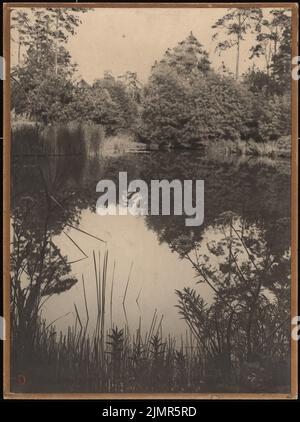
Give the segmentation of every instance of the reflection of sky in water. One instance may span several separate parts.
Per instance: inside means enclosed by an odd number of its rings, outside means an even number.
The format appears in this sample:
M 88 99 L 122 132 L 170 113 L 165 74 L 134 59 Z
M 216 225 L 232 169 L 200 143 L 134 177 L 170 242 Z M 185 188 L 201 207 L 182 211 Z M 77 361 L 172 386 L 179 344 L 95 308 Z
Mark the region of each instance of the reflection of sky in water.
M 157 179 L 196 179 L 205 180 L 205 227 L 195 228 L 195 239 L 199 241 L 203 235 L 200 254 L 207 254 L 206 243 L 220 240 L 221 233 L 210 226 L 219 214 L 230 210 L 240 216 L 244 215 L 251 226 L 265 227 L 271 249 L 285 250 L 290 244 L 288 224 L 278 231 L 272 224 L 289 218 L 290 181 L 289 163 L 279 161 L 271 166 L 252 160 L 241 161 L 234 160 L 214 161 L 192 154 L 152 153 L 107 158 L 104 162 L 98 159 L 82 161 L 82 157 L 70 158 L 60 157 L 39 159 L 39 166 L 21 162 L 13 167 L 13 206 L 19 206 L 25 191 L 39 204 L 31 218 L 31 224 L 42 228 L 44 217 L 44 209 L 39 202 L 44 188 L 40 178 L 39 167 L 45 172 L 49 190 L 59 202 L 67 198 L 63 214 L 59 206 L 55 211 L 52 229 L 61 234 L 53 237 L 53 241 L 70 262 L 82 259 L 83 255 L 71 240 L 62 232 L 62 228 L 84 251 L 88 258 L 71 265 L 71 272 L 79 281 L 71 290 L 47 299 L 43 309 L 43 315 L 49 323 L 67 313 L 72 313 L 54 323 L 59 330 L 73 324 L 75 320 L 75 302 L 83 323 L 86 319 L 83 291 L 81 278 L 83 273 L 85 280 L 90 318 L 89 326 L 91 331 L 95 328 L 97 301 L 93 257 L 93 251 L 100 252 L 103 261 L 105 244 L 72 228 L 65 227 L 66 219 L 73 225 L 79 217 L 79 228 L 106 241 L 109 255 L 106 301 L 106 323 L 110 327 L 110 296 L 113 264 L 116 260 L 113 302 L 113 322 L 120 327 L 125 327 L 125 318 L 122 303 L 131 263 L 133 267 L 126 298 L 126 311 L 131 333 L 138 327 L 141 318 L 143 332 L 148 331 L 156 308 L 158 322 L 163 314 L 163 334 L 178 335 L 185 333 L 186 325 L 180 318 L 176 307 L 177 299 L 174 289 L 193 288 L 210 304 L 213 291 L 205 284 L 198 284 L 191 264 L 186 260 L 180 260 L 177 253 L 172 253 L 166 242 L 159 244 L 158 237 L 175 243 L 190 232 L 182 220 L 169 217 L 100 216 L 90 210 L 95 206 L 98 195 L 95 190 L 97 182 L 101 179 L 117 180 L 119 171 L 127 170 L 129 180 L 140 179 L 148 181 L 153 177 Z M 140 292 L 139 305 L 135 302 Z
M 147 228 L 144 222 L 144 217 L 126 216 L 100 216 L 85 209 L 80 222 L 80 228 L 85 231 L 105 240 L 109 253 L 109 258 L 106 297 L 106 323 L 110 326 L 110 300 L 113 266 L 114 260 L 116 264 L 113 292 L 113 322 L 120 327 L 126 325 L 122 302 L 132 261 L 133 266 L 126 297 L 126 312 L 129 325 L 129 330 L 134 331 L 138 326 L 140 317 L 144 332 L 149 330 L 155 307 L 158 313 L 158 321 L 163 314 L 163 333 L 177 336 L 186 331 L 186 324 L 180 319 L 176 306 L 177 298 L 174 290 L 189 286 L 195 288 L 195 273 L 190 263 L 185 260 L 180 260 L 177 253 L 172 253 L 167 243 L 159 244 L 155 233 Z M 89 328 L 94 329 L 97 309 L 96 288 L 93 258 L 93 249 L 97 259 L 99 250 L 102 262 L 106 245 L 71 228 L 66 232 L 80 247 L 89 258 L 72 264 L 72 272 L 80 281 L 69 291 L 48 300 L 45 305 L 43 312 L 44 317 L 50 322 L 70 311 L 72 314 L 56 322 L 57 329 L 64 328 L 67 324 L 71 324 L 75 316 L 74 304 L 75 302 L 81 318 L 84 323 L 86 316 L 81 275 L 84 275 L 90 317 Z M 62 234 L 53 239 L 64 255 L 68 256 L 70 262 L 84 257 L 77 247 L 70 241 L 66 235 Z M 211 289 L 203 284 L 196 289 L 202 292 L 205 297 L 210 297 Z M 138 304 L 135 302 L 139 295 Z

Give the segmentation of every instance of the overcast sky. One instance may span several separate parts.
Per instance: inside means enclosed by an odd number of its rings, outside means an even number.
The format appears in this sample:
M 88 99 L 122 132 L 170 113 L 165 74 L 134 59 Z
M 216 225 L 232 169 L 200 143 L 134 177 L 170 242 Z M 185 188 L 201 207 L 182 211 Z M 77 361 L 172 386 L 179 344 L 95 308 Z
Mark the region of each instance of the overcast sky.
M 211 28 L 217 19 L 226 13 L 226 9 L 207 8 L 177 9 L 166 8 L 152 9 L 106 9 L 100 8 L 82 15 L 82 25 L 78 28 L 77 35 L 71 38 L 68 45 L 73 59 L 78 63 L 80 75 L 89 82 L 103 75 L 104 70 L 110 70 L 116 76 L 128 70 L 136 72 L 141 80 L 146 80 L 149 74 L 154 61 L 160 59 L 167 48 L 172 48 L 180 41 L 187 37 L 191 31 L 204 46 L 214 67 L 218 68 L 223 60 L 230 70 L 234 71 L 235 61 L 235 49 L 228 51 L 220 57 L 215 51 L 215 42 L 211 41 L 215 30 Z M 241 72 L 247 69 L 250 64 L 248 51 L 253 42 L 253 36 L 249 35 L 248 39 L 242 45 L 242 50 L 240 68 Z
M 215 51 L 215 44 L 212 40 L 212 36 L 215 30 L 211 28 L 215 21 L 226 13 L 226 9 L 216 8 L 129 8 L 98 8 L 81 15 L 82 24 L 77 28 L 77 34 L 70 38 L 67 46 L 73 59 L 78 65 L 78 75 L 90 82 L 103 76 L 104 71 L 108 70 L 117 76 L 129 70 L 137 73 L 139 78 L 145 81 L 149 75 L 152 66 L 155 60 L 160 60 L 167 48 L 172 48 L 180 41 L 187 37 L 191 31 L 204 46 L 208 53 L 214 68 L 218 69 L 223 59 L 228 68 L 234 72 L 236 53 L 234 49 L 227 51 L 220 57 Z M 249 59 L 249 47 L 253 44 L 254 38 L 250 33 L 246 41 L 242 43 L 241 50 L 240 72 L 245 71 L 251 63 Z M 256 64 L 263 65 L 263 61 L 259 60 Z M 266 15 L 270 9 L 264 9 Z

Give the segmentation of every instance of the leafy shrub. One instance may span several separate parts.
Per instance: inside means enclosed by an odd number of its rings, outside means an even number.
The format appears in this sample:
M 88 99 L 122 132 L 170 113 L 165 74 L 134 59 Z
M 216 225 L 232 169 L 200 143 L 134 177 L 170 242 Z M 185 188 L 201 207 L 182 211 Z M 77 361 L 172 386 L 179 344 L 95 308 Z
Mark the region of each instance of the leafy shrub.
M 136 118 L 137 112 L 137 108 L 136 104 L 127 91 L 125 84 L 109 75 L 94 82 L 94 84 L 83 89 L 78 87 L 75 94 L 72 112 L 73 117 L 81 121 L 87 122 L 88 121 L 102 125 L 108 135 L 114 135 L 120 130 L 127 130 L 131 128 Z
M 256 114 L 258 125 L 258 132 L 259 140 L 272 140 L 276 141 L 282 136 L 288 136 L 291 132 L 291 103 L 290 98 L 287 94 L 282 96 L 274 96 L 264 101 L 260 98 L 255 104 L 254 110 Z
M 156 67 L 151 76 L 150 81 L 145 90 L 142 117 L 142 126 L 139 132 L 139 137 L 144 141 L 170 145 L 175 147 L 182 145 L 196 147 L 199 143 L 211 140 L 238 140 L 246 130 L 248 111 L 249 107 L 245 90 L 230 78 L 221 78 L 212 72 L 196 76 L 188 80 L 181 76 L 167 65 Z

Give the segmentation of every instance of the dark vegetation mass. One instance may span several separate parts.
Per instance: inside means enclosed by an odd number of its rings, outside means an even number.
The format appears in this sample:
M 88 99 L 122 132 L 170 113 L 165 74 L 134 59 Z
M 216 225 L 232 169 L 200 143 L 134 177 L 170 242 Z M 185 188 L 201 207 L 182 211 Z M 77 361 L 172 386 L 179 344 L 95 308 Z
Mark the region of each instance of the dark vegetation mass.
M 129 71 L 117 77 L 108 72 L 90 85 L 79 77 L 66 46 L 67 39 L 74 34 L 80 22 L 80 17 L 87 9 L 60 9 L 51 8 L 42 10 L 35 9 L 30 15 L 25 11 L 17 11 L 12 15 L 18 46 L 18 60 L 11 73 L 12 93 L 12 109 L 16 118 L 35 122 L 41 125 L 56 125 L 72 121 L 101 125 L 106 135 L 129 132 L 137 139 L 154 148 L 184 148 L 215 147 L 227 145 L 229 151 L 261 155 L 276 153 L 283 155 L 288 154 L 291 131 L 291 118 L 290 114 L 291 92 L 290 64 L 291 60 L 291 18 L 285 10 L 273 10 L 267 20 L 260 9 L 232 9 L 214 24 L 216 48 L 220 55 L 230 49 L 236 49 L 235 74 L 231 73 L 224 64 L 217 71 L 212 68 L 205 48 L 192 33 L 175 47 L 167 50 L 160 61 L 154 62 L 148 82 L 141 84 L 137 74 Z M 263 69 L 253 66 L 243 74 L 239 73 L 240 61 L 247 56 L 251 58 L 260 57 L 264 65 Z M 255 35 L 255 41 L 249 51 L 243 49 L 243 42 L 249 32 Z
M 32 392 L 289 392 L 290 330 L 290 176 L 287 160 L 257 159 L 253 156 L 289 156 L 291 140 L 291 18 L 286 10 L 272 10 L 268 17 L 263 16 L 261 9 L 230 9 L 214 25 L 217 50 L 221 54 L 229 49 L 235 49 L 236 60 L 233 74 L 223 64 L 218 71 L 212 68 L 208 54 L 192 32 L 176 46 L 167 50 L 160 61 L 154 62 L 148 82 L 140 83 L 137 74 L 129 71 L 117 77 L 108 72 L 90 84 L 77 76 L 76 66 L 66 48 L 68 38 L 74 34 L 86 9 L 74 8 L 49 8 L 26 11 L 17 8 L 11 16 L 17 50 L 17 64 L 11 69 L 12 142 L 11 267 L 11 378 L 13 391 Z M 85 280 L 83 275 L 71 274 L 72 264 L 56 245 L 54 237 L 71 227 L 83 236 L 95 236 L 80 229 L 81 210 L 95 210 L 95 186 L 100 175 L 114 181 L 120 168 L 127 170 L 131 179 L 138 178 L 150 181 L 154 173 L 157 178 L 205 179 L 206 227 L 216 233 L 214 240 L 205 238 L 205 228 L 193 229 L 184 226 L 184 216 L 146 216 L 145 225 L 181 259 L 188 260 L 195 272 L 195 288 L 185 287 L 175 292 L 179 316 L 186 322 L 188 335 L 179 343 L 162 331 L 163 322 L 155 312 L 146 333 L 138 326 L 136 330 L 130 330 L 125 320 L 122 328 L 107 324 L 108 315 L 113 313 L 113 282 L 106 277 L 111 263 L 107 249 L 101 258 L 93 251 L 94 280 Z M 72 288 L 79 285 L 87 314 L 81 315 L 74 302 L 74 324 L 61 333 L 56 331 L 55 322 L 43 321 L 41 310 L 47 300 Z M 104 158 L 97 155 L 103 144 L 117 136 L 124 143 L 129 138 L 146 149 L 160 150 L 149 154 L 123 154 Z M 94 283 L 97 300 L 97 324 L 90 328 L 85 282 Z M 240 62 L 245 54 L 262 59 L 264 68 L 252 67 L 240 75 Z M 212 301 L 208 303 L 196 289 L 201 282 L 213 289 Z M 255 41 L 248 53 L 242 48 L 244 39 L 251 32 Z M 71 239 L 81 253 L 83 247 Z M 187 149 L 201 149 L 198 155 Z

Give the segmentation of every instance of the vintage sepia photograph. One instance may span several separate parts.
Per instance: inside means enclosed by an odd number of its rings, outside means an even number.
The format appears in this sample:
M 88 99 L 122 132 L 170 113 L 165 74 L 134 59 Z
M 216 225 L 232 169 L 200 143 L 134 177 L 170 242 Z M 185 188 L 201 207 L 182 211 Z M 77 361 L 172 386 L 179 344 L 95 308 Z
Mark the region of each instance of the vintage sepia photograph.
M 293 3 L 207 5 L 203 4 L 99 4 L 11 3 L 4 9 L 6 77 L 5 83 L 6 129 L 4 149 L 6 196 L 6 265 L 5 280 L 6 318 L 5 381 L 6 394 L 16 397 L 92 396 L 129 397 L 227 397 L 295 397 L 296 375 L 296 339 L 292 334 L 297 301 L 296 290 L 296 171 L 297 114 L 292 59 L 296 55 L 297 9 Z

